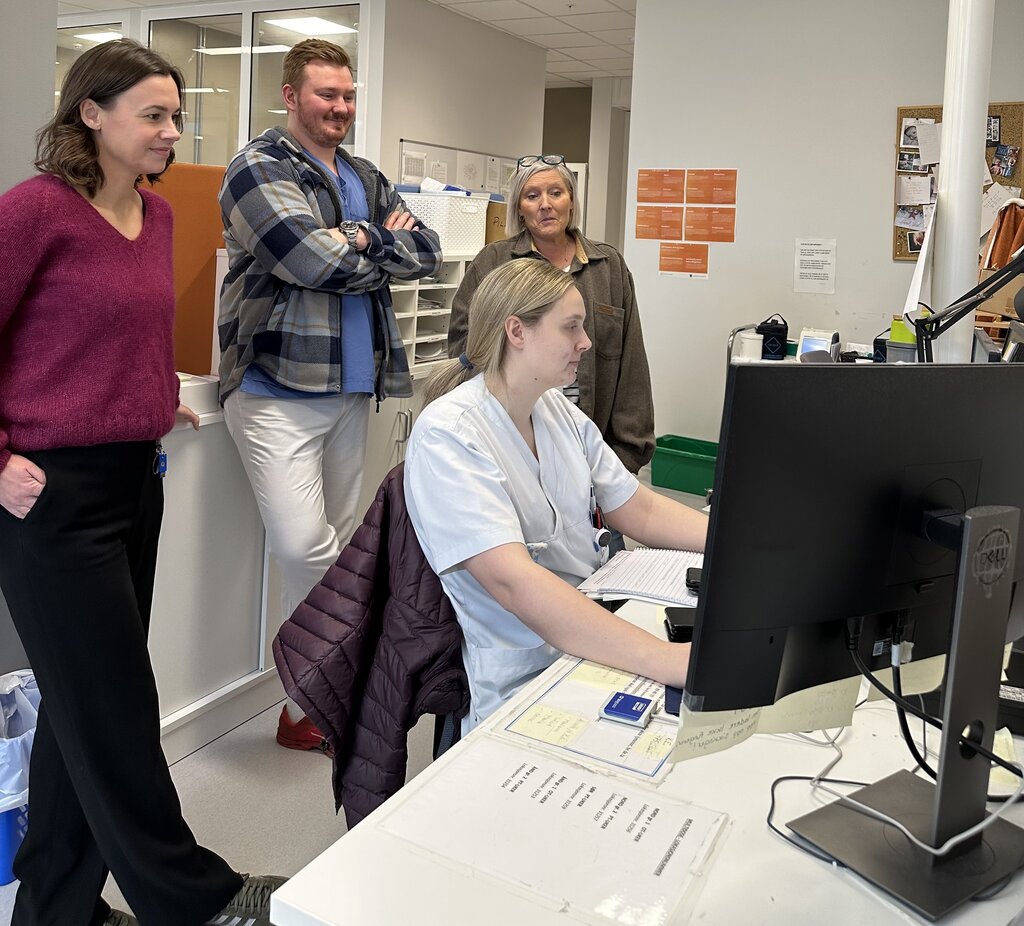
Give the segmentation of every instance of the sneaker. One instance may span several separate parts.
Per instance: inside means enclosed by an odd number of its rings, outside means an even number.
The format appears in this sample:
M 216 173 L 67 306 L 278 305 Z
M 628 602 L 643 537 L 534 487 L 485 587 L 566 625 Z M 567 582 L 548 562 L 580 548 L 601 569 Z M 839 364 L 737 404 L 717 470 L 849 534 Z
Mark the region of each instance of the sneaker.
M 323 735 L 308 717 L 304 717 L 298 722 L 292 722 L 287 714 L 287 707 L 283 707 L 279 719 L 276 740 L 282 747 L 299 750 L 318 750 L 333 758 L 334 752 Z
M 243 886 L 223 910 L 207 922 L 206 926 L 271 926 L 269 915 L 271 894 L 285 883 L 287 878 L 275 876 L 257 876 L 242 874 Z
M 111 909 L 104 921 L 103 926 L 139 926 L 138 920 L 135 917 L 118 910 Z

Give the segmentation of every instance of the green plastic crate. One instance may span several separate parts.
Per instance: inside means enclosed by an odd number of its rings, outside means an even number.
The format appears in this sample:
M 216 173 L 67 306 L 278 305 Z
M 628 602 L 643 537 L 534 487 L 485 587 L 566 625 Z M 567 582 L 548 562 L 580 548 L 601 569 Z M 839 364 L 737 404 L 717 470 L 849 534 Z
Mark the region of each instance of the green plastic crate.
M 703 496 L 712 488 L 718 449 L 717 443 L 669 434 L 656 438 L 656 448 L 652 463 L 652 481 L 654 485 Z

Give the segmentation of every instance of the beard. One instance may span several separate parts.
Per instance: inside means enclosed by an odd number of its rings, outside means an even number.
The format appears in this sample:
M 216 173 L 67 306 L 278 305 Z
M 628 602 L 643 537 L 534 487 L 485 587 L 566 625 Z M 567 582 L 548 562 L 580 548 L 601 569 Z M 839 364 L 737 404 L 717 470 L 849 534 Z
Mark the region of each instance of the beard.
M 318 145 L 325 147 L 337 147 L 344 139 L 351 127 L 351 121 L 344 122 L 327 120 L 299 107 L 297 114 L 300 125 L 310 139 Z

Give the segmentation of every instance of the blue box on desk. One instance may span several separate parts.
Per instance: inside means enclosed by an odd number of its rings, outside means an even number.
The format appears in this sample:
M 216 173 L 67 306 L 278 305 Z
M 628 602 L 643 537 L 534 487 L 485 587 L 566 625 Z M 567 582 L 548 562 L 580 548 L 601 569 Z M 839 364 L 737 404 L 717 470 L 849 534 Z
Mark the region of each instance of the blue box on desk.
M 28 806 L 24 805 L 4 812 L 0 813 L 0 886 L 11 883 L 15 878 L 12 869 L 15 856 L 26 834 L 28 825 Z
M 718 449 L 717 443 L 669 434 L 656 438 L 656 448 L 652 463 L 651 484 L 703 496 L 712 488 Z

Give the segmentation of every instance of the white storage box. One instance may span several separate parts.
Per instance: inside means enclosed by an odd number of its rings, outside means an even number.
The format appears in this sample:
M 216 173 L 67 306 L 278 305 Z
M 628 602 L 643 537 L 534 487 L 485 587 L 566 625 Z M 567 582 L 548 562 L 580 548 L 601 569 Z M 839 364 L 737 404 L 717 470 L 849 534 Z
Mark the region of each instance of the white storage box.
M 439 233 L 442 254 L 447 258 L 456 255 L 474 255 L 485 245 L 487 206 L 490 200 L 489 193 L 440 192 L 442 193 L 405 193 L 401 195 L 411 212 L 428 227 Z

